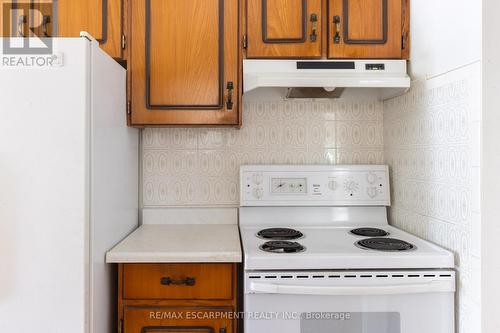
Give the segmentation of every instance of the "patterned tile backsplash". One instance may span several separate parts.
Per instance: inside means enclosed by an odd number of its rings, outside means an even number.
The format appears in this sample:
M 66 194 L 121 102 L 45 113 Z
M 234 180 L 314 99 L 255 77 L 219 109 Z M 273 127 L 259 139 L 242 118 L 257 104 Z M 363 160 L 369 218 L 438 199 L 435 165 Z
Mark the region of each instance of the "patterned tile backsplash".
M 243 118 L 244 125 L 241 129 L 223 128 L 181 128 L 147 129 L 143 130 L 143 207 L 161 207 L 218 206 L 237 207 L 239 202 L 239 166 L 243 164 L 330 164 L 383 163 L 383 102 L 353 102 L 333 100 L 311 102 L 297 101 L 275 102 L 248 102 L 244 104 Z
M 470 333 L 479 332 L 479 321 L 477 317 L 480 291 L 477 287 L 477 282 L 480 277 L 480 270 L 473 268 L 478 261 L 478 254 L 473 251 L 474 244 L 479 241 L 473 238 L 474 228 L 480 228 L 477 224 L 481 221 L 473 217 L 480 214 L 478 183 L 480 162 L 479 153 L 480 104 L 479 89 L 480 67 L 478 63 L 424 82 L 414 82 L 411 90 L 408 94 L 384 103 L 384 138 L 386 163 L 390 165 L 392 190 L 392 206 L 390 210 L 390 221 L 394 225 L 455 252 L 459 279 L 458 284 L 457 315 L 458 333 Z

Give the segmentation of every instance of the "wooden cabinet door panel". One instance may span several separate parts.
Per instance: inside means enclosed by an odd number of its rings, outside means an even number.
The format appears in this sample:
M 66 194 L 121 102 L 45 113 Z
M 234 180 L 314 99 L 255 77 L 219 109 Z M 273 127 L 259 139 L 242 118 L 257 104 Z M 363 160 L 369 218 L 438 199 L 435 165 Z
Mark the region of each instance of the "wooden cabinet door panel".
M 402 58 L 402 0 L 329 0 L 329 25 L 330 29 L 329 38 L 329 58 Z
M 247 0 L 247 57 L 252 58 L 288 58 L 297 57 L 310 58 L 321 57 L 322 23 L 322 7 L 321 0 Z
M 223 317 L 230 317 L 231 308 L 193 308 L 171 307 L 130 307 L 126 306 L 124 312 L 124 332 L 129 333 L 233 333 L 232 321 L 228 319 L 213 319 Z
M 121 40 L 122 30 L 122 0 L 57 0 L 58 6 L 57 35 L 63 37 L 78 37 L 81 31 L 86 31 L 99 41 L 101 48 L 107 52 L 110 56 L 117 58 L 122 58 Z
M 223 102 L 223 23 L 219 21 L 220 4 L 224 3 L 218 0 L 188 1 L 149 0 L 146 9 L 147 33 L 146 48 L 147 56 L 146 63 L 149 76 L 149 85 L 148 104 L 153 107 L 190 108 L 203 107 L 221 109 Z
M 239 121 L 238 106 L 239 77 L 238 18 L 238 0 L 130 0 L 131 20 L 133 24 L 131 28 L 130 85 L 129 93 L 132 105 L 131 125 L 219 125 L 226 124 L 237 125 Z M 232 106 L 227 102 L 231 94 Z

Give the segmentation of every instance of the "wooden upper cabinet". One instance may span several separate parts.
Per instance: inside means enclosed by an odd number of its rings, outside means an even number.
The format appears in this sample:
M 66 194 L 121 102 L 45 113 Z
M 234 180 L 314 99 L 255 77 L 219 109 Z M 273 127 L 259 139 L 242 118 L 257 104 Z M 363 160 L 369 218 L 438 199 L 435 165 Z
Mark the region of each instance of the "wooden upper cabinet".
M 33 29 L 36 36 L 49 37 L 53 36 L 64 37 L 79 37 L 81 31 L 86 31 L 99 41 L 101 48 L 114 58 L 122 58 L 122 0 L 59 0 L 55 1 L 43 0 L 32 0 L 32 6 L 35 10 Z
M 122 0 L 58 0 L 58 36 L 65 37 L 76 37 L 80 35 L 80 31 L 88 31 L 100 44 L 102 49 L 115 58 L 122 58 L 121 38 L 122 34 Z
M 399 59 L 404 57 L 403 44 L 407 22 L 406 7 L 402 5 L 408 2 L 404 0 L 329 0 L 329 21 L 328 54 L 329 58 L 373 58 Z
M 21 1 L 7 0 L 0 0 L 0 37 L 31 37 L 30 28 L 30 14 L 31 4 L 30 0 Z M 32 22 L 31 26 L 33 26 Z
M 246 0 L 247 58 L 319 58 L 322 54 L 322 0 Z
M 130 21 L 131 51 L 129 59 L 129 97 L 131 101 L 131 112 L 130 123 L 135 126 L 190 125 L 238 125 L 240 120 L 239 111 L 240 103 L 239 64 L 240 60 L 238 30 L 239 19 L 238 0 L 130 0 Z

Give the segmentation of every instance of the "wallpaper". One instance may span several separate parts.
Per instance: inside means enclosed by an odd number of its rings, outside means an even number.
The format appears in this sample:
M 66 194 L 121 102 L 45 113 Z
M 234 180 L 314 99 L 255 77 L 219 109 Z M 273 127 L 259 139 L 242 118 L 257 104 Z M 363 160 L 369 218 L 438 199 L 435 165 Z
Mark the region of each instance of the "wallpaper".
M 340 100 L 320 101 L 246 102 L 243 107 L 243 127 L 239 129 L 227 128 L 180 128 L 146 129 L 142 133 L 143 151 L 143 207 L 157 207 L 216 206 L 239 207 L 239 167 L 243 164 L 330 164 L 383 163 L 383 104 L 379 102 L 349 102 Z
M 444 75 L 421 82 L 414 82 L 411 91 L 403 96 L 384 103 L 384 130 L 385 160 L 390 165 L 392 189 L 392 206 L 390 210 L 390 219 L 392 224 L 454 252 L 458 270 L 457 317 L 458 333 L 473 333 L 480 332 L 480 265 L 480 202 L 479 182 L 480 152 L 480 64 L 477 63 Z

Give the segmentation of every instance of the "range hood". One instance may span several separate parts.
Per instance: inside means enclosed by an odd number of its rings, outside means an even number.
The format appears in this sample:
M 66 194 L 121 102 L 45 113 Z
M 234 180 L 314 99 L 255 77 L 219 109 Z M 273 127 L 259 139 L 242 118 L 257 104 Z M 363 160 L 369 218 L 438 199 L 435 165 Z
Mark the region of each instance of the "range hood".
M 407 73 L 407 62 L 403 60 L 275 60 L 243 60 L 244 93 L 248 93 L 257 89 L 270 88 L 284 88 L 287 92 L 287 98 L 337 98 L 347 96 L 365 95 L 368 93 L 381 100 L 404 94 L 410 88 L 410 78 Z

